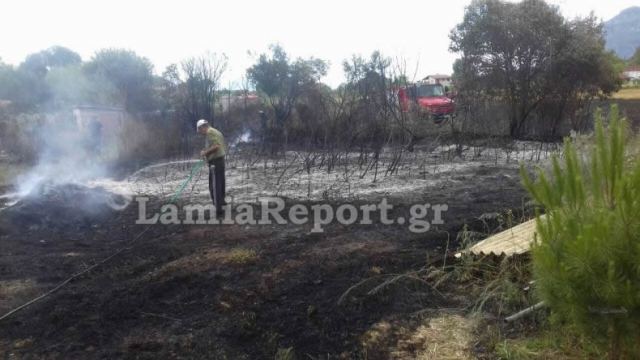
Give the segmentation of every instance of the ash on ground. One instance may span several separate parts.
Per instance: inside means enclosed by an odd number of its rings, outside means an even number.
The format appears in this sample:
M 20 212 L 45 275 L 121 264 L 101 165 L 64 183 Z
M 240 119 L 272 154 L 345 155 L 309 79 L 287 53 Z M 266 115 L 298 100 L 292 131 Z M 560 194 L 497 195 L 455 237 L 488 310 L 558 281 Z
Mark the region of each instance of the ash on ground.
M 72 226 L 88 226 L 116 212 L 119 206 L 127 205 L 128 201 L 124 196 L 110 192 L 102 188 L 93 188 L 78 184 L 69 184 L 55 185 L 43 184 L 26 196 L 22 197 L 13 204 L 3 209 L 1 221 L 13 228 L 31 229 L 43 227 L 50 228 L 58 228 Z M 5 196 L 5 206 L 10 201 L 11 197 Z

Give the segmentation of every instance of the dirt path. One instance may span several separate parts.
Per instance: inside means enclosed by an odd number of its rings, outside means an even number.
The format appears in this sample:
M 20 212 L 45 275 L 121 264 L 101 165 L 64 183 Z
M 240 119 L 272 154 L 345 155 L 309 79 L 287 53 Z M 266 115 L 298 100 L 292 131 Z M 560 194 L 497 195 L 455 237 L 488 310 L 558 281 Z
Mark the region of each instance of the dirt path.
M 0 355 L 21 358 L 150 358 L 273 359 L 277 351 L 290 348 L 301 358 L 342 358 L 347 359 L 428 358 L 435 348 L 430 344 L 451 326 L 464 329 L 473 326 L 456 313 L 420 312 L 425 309 L 454 309 L 462 306 L 459 294 L 435 291 L 427 285 L 403 282 L 369 297 L 359 288 L 338 305 L 339 297 L 353 285 L 363 280 L 417 269 L 456 246 L 456 234 L 466 222 L 482 227 L 476 220 L 481 214 L 523 207 L 523 193 L 515 170 L 479 172 L 441 185 L 414 201 L 450 204 L 444 226 L 424 234 L 413 234 L 404 227 L 376 225 L 350 227 L 330 225 L 323 234 L 311 234 L 306 226 L 155 226 L 130 250 L 55 294 L 0 324 Z M 5 311 L 48 289 L 71 274 L 107 256 L 140 230 L 140 226 L 132 225 L 137 209 L 133 208 L 101 218 L 73 218 L 61 226 L 40 225 L 33 219 L 18 223 L 0 214 L 0 311 Z M 395 199 L 396 213 L 408 212 L 407 204 Z M 463 345 L 451 351 L 465 351 Z

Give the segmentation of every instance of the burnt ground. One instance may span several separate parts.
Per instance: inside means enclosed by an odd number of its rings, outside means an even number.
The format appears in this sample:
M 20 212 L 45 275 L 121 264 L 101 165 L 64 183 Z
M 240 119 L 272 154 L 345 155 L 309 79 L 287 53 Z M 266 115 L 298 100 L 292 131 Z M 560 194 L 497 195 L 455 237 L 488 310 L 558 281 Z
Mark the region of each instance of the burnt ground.
M 487 225 L 477 219 L 483 214 L 523 208 L 524 196 L 516 169 L 480 169 L 473 176 L 461 176 L 416 197 L 415 202 L 447 203 L 449 208 L 443 225 L 424 234 L 412 234 L 405 225 L 329 225 L 322 234 L 309 233 L 309 226 L 279 225 L 268 226 L 210 225 L 154 225 L 135 244 L 129 241 L 145 227 L 133 223 L 138 213 L 135 205 L 119 213 L 105 209 L 92 213 L 77 211 L 72 199 L 62 194 L 51 200 L 27 200 L 0 212 L 0 309 L 3 313 L 52 288 L 58 283 L 124 247 L 128 249 L 45 299 L 0 322 L 0 355 L 6 358 L 110 358 L 150 359 L 163 358 L 246 359 L 273 359 L 279 349 L 292 348 L 298 358 L 323 359 L 331 358 L 358 359 L 414 358 L 419 345 L 399 338 L 410 331 L 416 314 L 428 317 L 430 313 L 421 310 L 462 308 L 469 301 L 459 289 L 445 286 L 436 291 L 431 286 L 413 282 L 399 282 L 369 297 L 366 293 L 372 286 L 355 289 L 340 306 L 337 301 L 350 287 L 364 280 L 418 269 L 433 261 L 441 262 L 447 248 L 450 256 L 457 246 L 456 235 L 467 224 L 479 231 L 485 231 Z M 378 332 L 375 339 L 371 340 L 371 329 L 382 325 L 408 327 L 407 331 Z M 408 204 L 394 200 L 394 215 L 408 212 Z M 152 206 L 159 210 L 160 202 L 156 198 Z

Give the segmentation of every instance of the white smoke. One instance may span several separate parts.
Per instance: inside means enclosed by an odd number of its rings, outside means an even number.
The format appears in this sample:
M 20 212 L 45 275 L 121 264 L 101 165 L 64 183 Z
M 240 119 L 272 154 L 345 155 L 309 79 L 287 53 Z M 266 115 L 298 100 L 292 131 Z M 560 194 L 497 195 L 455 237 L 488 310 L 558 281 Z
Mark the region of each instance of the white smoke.
M 235 139 L 231 144 L 231 147 L 235 147 L 240 144 L 243 143 L 247 143 L 249 142 L 251 137 L 251 133 L 249 130 L 245 130 L 242 134 Z
M 98 134 L 93 134 L 86 130 L 80 128 L 74 118 L 61 119 L 54 116 L 47 116 L 47 120 L 35 128 L 32 136 L 38 156 L 36 165 L 25 174 L 16 179 L 17 196 L 24 197 L 35 193 L 45 186 L 53 186 L 65 184 L 85 184 L 90 180 L 106 176 L 107 169 L 100 157 L 99 148 L 101 141 Z

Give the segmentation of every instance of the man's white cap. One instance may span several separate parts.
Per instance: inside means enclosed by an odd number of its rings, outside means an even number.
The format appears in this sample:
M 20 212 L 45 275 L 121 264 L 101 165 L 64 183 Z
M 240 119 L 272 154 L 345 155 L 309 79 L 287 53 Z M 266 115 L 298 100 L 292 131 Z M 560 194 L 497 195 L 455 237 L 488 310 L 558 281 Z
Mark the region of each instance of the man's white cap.
M 201 120 L 198 120 L 196 126 L 198 130 L 201 126 L 208 124 L 209 123 L 205 120 L 203 119 L 199 119 Z

